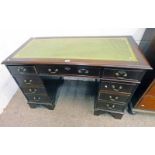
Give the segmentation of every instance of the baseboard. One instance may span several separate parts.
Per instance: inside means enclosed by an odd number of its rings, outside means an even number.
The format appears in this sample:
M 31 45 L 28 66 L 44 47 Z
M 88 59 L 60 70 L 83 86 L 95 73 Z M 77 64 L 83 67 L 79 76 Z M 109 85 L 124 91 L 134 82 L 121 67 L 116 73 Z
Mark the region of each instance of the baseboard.
M 11 76 L 7 81 L 4 87 L 2 87 L 4 88 L 0 90 L 0 115 L 3 111 L 7 106 L 14 95 L 18 89 L 17 85 Z
M 0 113 L 2 113 L 4 109 L 9 103 L 11 99 L 14 95 L 16 92 L 18 88 L 16 83 L 8 71 L 5 66 L 0 64 Z

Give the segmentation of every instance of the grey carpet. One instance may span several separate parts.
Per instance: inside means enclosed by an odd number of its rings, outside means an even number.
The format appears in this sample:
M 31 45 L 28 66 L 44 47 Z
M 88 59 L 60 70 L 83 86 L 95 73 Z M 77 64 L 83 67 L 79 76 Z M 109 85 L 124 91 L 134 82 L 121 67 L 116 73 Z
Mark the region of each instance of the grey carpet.
M 130 115 L 126 112 L 122 119 L 120 120 L 115 119 L 111 116 L 107 114 L 102 115 L 98 116 L 94 116 L 93 113 L 94 98 L 92 93 L 90 90 L 91 85 L 87 85 L 83 82 L 76 81 L 69 83 L 65 82 L 63 87 L 60 89 L 60 93 L 55 110 L 49 110 L 42 108 L 31 109 L 27 103 L 25 98 L 19 89 L 4 111 L 0 116 L 0 126 L 32 126 L 39 127 L 37 126 L 70 127 L 88 127 L 86 126 L 95 127 L 102 127 L 106 126 L 110 127 L 129 126 L 155 126 L 155 114 L 141 114 L 139 113 L 135 115 Z

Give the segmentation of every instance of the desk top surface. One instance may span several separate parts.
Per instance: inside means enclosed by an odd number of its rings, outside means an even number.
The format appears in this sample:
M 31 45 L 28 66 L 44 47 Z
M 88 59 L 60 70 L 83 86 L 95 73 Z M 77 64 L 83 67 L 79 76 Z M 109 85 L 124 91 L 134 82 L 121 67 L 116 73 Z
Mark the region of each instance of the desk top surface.
M 17 52 L 14 56 L 14 58 L 53 58 L 60 59 L 58 58 L 65 59 L 79 59 L 100 60 L 112 60 L 121 61 L 119 60 L 126 61 L 137 61 L 137 59 L 129 43 L 127 38 L 120 38 L 63 38 L 43 39 L 33 39 Z
M 85 63 L 86 61 L 91 62 L 101 63 L 108 62 L 119 62 L 117 63 L 124 62 L 125 64 L 130 63 L 137 64 L 140 62 L 139 57 L 140 53 L 138 56 L 135 51 L 135 47 L 132 46 L 133 42 L 131 43 L 132 38 L 128 37 L 54 37 L 52 38 L 32 38 L 21 47 L 12 55 L 10 56 L 10 60 L 18 62 L 22 60 L 23 61 L 31 61 L 33 60 L 38 62 L 40 61 L 49 62 L 56 62 L 56 60 L 62 61 L 66 63 L 77 61 Z

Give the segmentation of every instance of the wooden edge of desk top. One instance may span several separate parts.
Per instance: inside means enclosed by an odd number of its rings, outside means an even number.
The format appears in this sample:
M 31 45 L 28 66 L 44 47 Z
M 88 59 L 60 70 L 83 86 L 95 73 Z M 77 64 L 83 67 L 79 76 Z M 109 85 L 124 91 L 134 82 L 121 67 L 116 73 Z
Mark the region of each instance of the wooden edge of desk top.
M 136 43 L 132 37 L 133 36 L 96 36 L 90 37 L 92 36 L 86 37 L 82 37 L 78 36 L 80 37 L 43 37 L 31 38 L 27 41 L 21 46 L 13 53 L 5 59 L 2 63 L 2 64 L 9 65 L 19 65 L 24 64 L 22 65 L 43 64 L 53 64 L 72 65 L 83 65 L 89 66 L 108 67 L 113 67 L 130 68 L 143 69 L 150 70 L 152 69 L 148 62 L 141 51 Z M 70 59 L 70 61 L 67 61 L 63 59 L 55 59 L 49 58 L 44 59 L 40 58 L 41 59 L 22 58 L 20 58 L 16 59 L 12 57 L 22 48 L 33 39 L 59 38 L 103 38 L 109 37 L 112 38 L 125 37 L 127 38 L 131 46 L 138 61 L 137 62 L 127 61 L 119 61 L 105 60 L 90 60 L 74 59 Z

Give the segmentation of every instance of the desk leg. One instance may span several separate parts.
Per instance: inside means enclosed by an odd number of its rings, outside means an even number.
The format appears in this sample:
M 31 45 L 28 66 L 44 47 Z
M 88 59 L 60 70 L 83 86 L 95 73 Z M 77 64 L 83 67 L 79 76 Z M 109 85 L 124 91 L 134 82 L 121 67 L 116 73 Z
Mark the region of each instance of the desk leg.
M 105 113 L 109 114 L 116 119 L 120 119 L 124 116 L 123 115 L 122 113 L 114 113 L 101 110 L 96 110 L 95 112 L 94 110 L 94 115 L 98 116 L 102 114 L 106 114 Z
M 100 114 L 100 112 L 98 111 L 94 111 L 94 115 L 99 116 Z
M 123 116 L 123 114 L 115 113 L 109 113 L 116 119 L 121 119 Z
M 46 108 L 50 110 L 54 110 L 55 106 L 56 105 L 46 105 L 40 104 L 28 103 L 31 108 L 37 108 L 42 107 Z
M 133 115 L 137 113 L 133 111 L 133 106 L 131 101 L 128 105 L 128 110 L 127 108 L 128 113 Z

